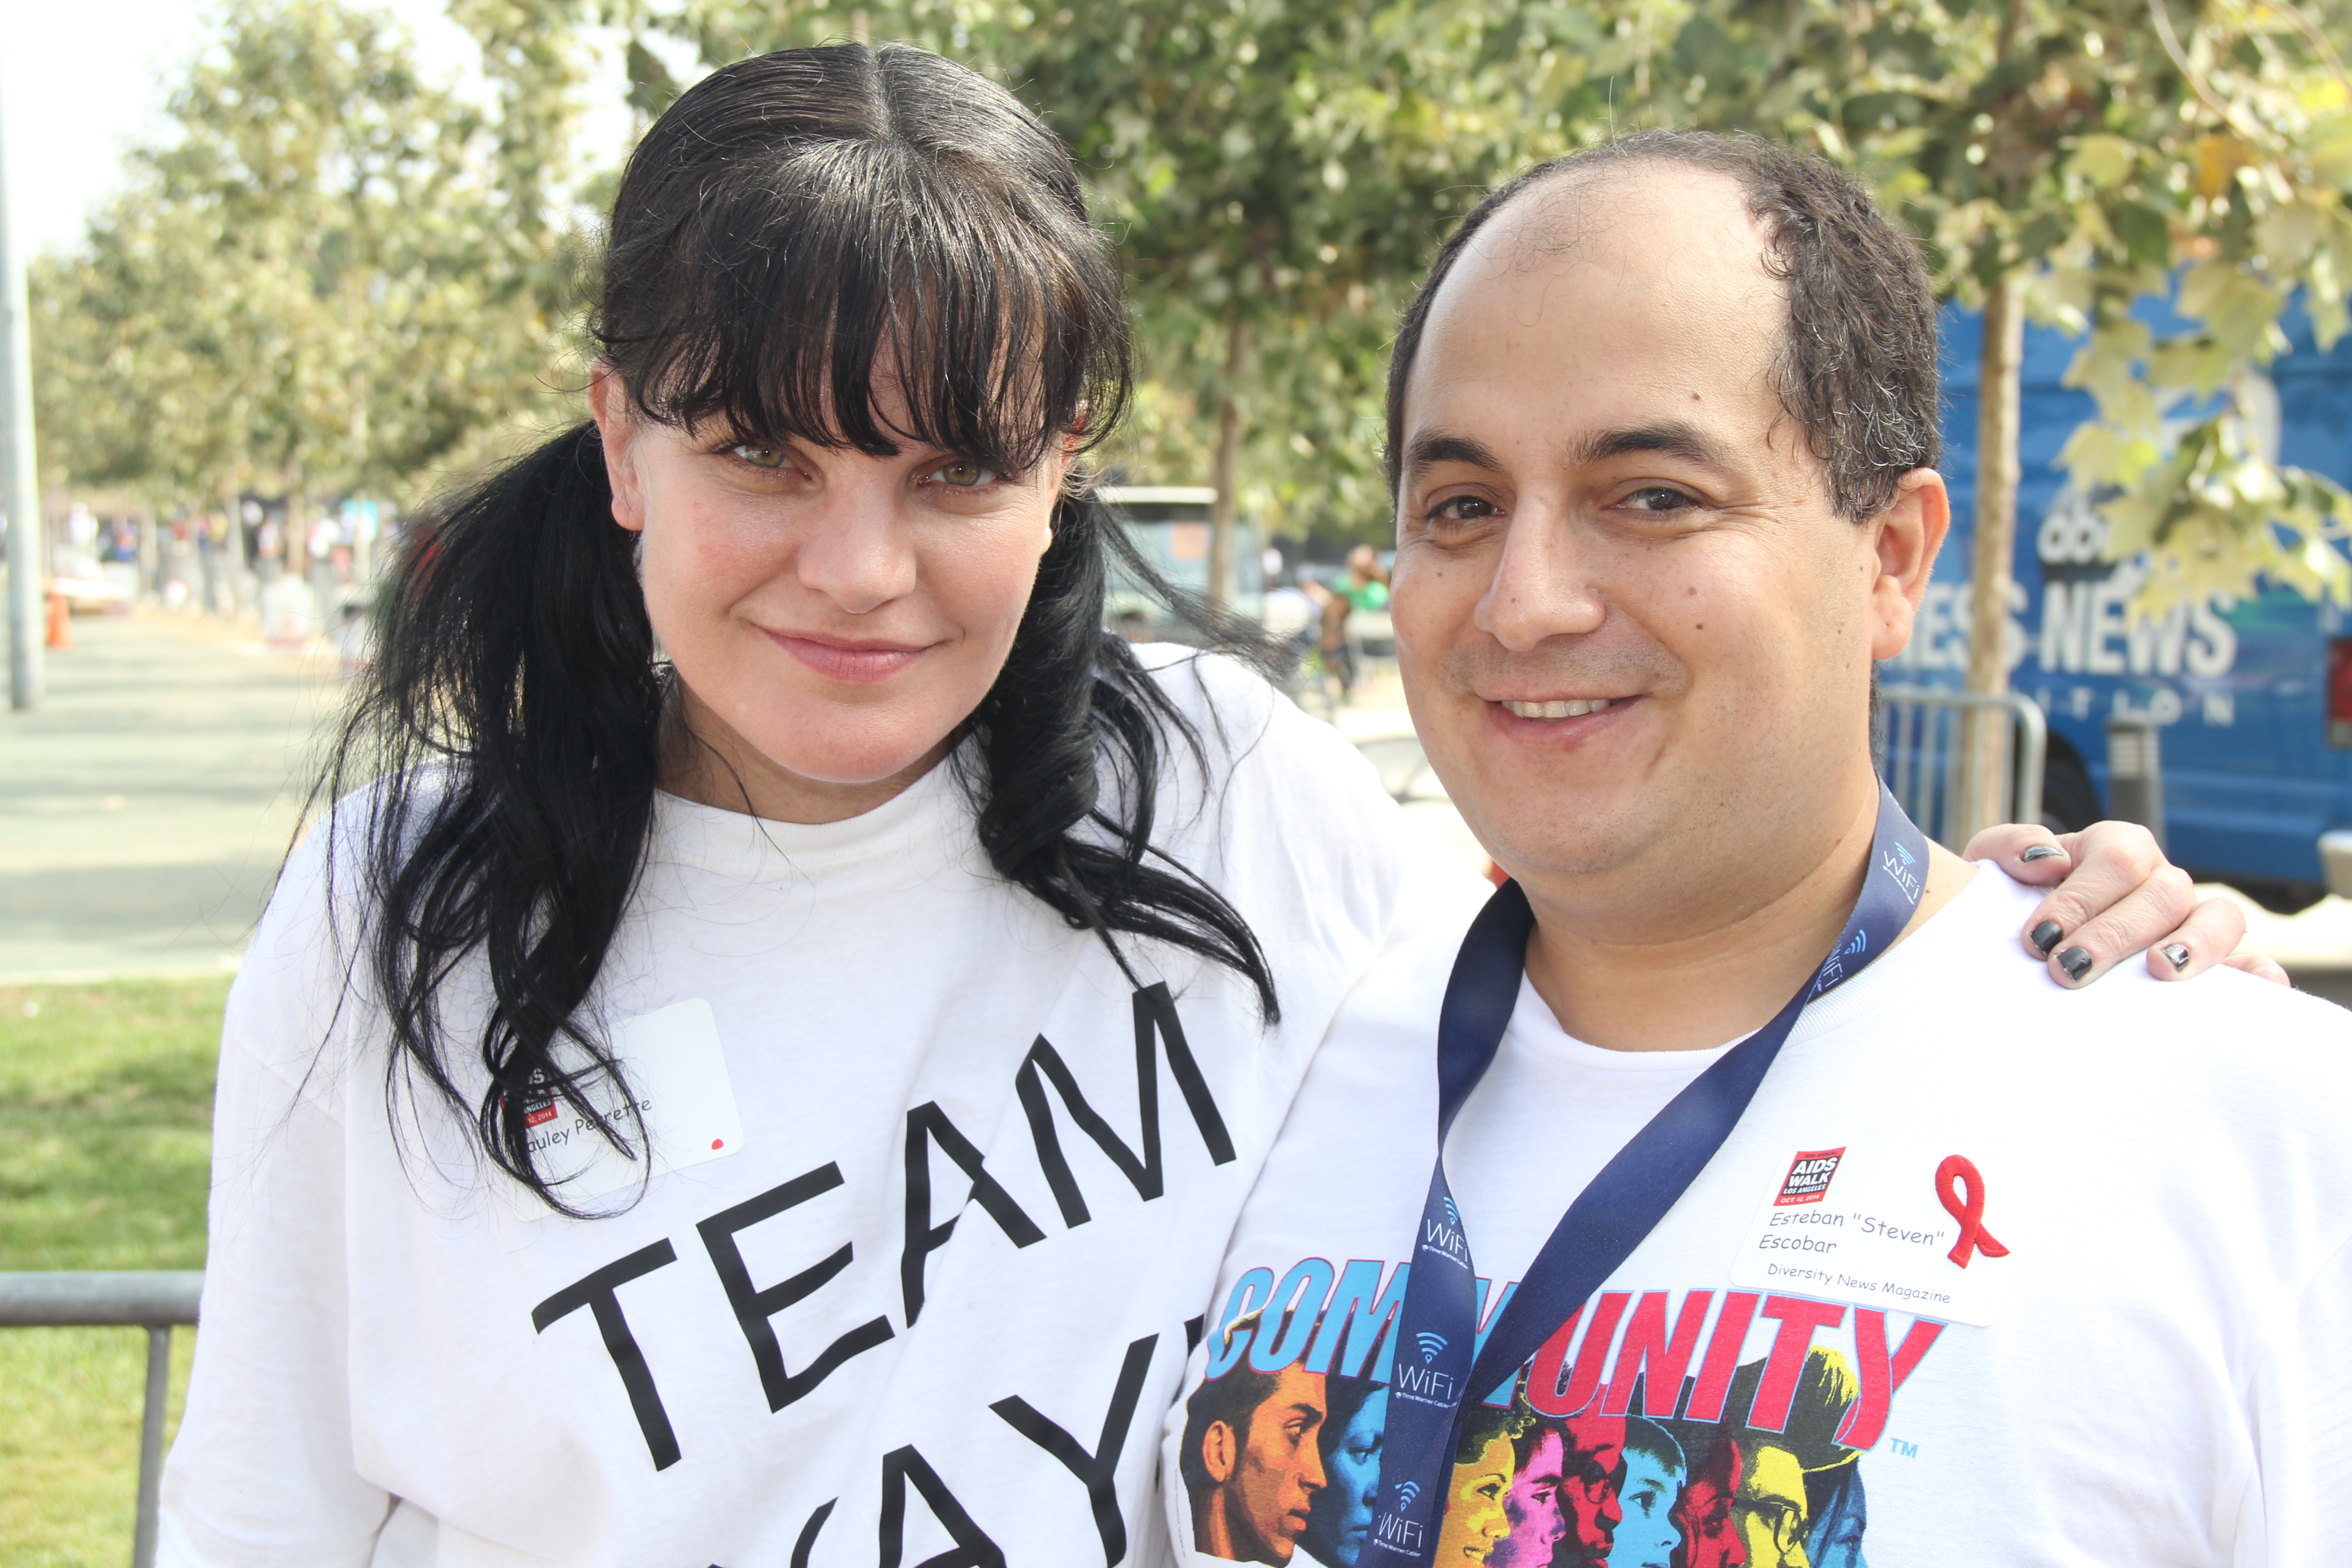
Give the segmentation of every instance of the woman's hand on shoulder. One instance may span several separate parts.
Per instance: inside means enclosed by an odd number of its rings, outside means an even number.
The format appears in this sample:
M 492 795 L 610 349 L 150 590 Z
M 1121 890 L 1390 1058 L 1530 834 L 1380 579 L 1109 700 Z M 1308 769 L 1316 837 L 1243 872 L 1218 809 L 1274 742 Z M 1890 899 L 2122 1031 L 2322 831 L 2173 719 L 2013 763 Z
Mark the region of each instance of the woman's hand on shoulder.
M 2265 955 L 2234 953 L 2247 929 L 2240 907 L 2220 897 L 2199 901 L 2189 875 L 2169 862 L 2147 828 L 2136 824 L 2103 821 L 2074 834 L 2056 835 L 2042 827 L 2011 824 L 1986 829 L 1969 841 L 1963 858 L 1992 861 L 2019 883 L 2053 889 L 2030 916 L 2020 935 L 2029 952 L 2044 960 L 2053 979 L 2073 988 L 2094 982 L 2121 959 L 2144 952 L 2150 973 L 2165 981 L 2192 979 L 2218 963 L 2282 984 L 2292 984 L 2282 966 Z

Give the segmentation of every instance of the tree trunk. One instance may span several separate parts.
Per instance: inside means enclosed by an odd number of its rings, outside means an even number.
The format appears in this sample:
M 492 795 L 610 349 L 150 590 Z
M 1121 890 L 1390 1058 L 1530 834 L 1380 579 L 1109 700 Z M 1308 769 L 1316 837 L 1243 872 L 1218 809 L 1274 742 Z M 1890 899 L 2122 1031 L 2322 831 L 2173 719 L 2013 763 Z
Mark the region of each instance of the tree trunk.
M 2020 389 L 2023 327 L 2022 279 L 2011 273 L 1989 291 L 1981 319 L 1979 434 L 1972 570 L 1972 605 L 1967 689 L 1974 694 L 2004 694 L 2009 690 L 2007 648 L 2019 480 Z M 1967 738 L 1957 840 L 2004 819 L 2008 812 L 2003 787 L 2009 773 L 2009 719 L 2005 711 L 1991 709 L 1972 714 L 1964 727 Z
M 1228 323 L 1227 353 L 1221 384 L 1213 484 L 1216 491 L 1212 515 L 1207 592 L 1212 603 L 1229 607 L 1235 595 L 1234 558 L 1237 529 L 1237 496 L 1235 476 L 1240 432 L 1239 386 L 1247 361 L 1247 327 L 1238 311 Z

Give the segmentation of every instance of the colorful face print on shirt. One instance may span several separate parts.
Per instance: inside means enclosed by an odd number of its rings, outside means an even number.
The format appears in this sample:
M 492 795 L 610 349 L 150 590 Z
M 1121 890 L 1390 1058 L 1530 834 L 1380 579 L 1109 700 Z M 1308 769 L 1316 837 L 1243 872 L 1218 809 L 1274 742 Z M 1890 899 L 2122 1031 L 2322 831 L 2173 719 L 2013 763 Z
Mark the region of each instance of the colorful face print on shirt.
M 1507 1499 L 1518 1467 L 1514 1439 L 1524 1427 L 1516 1413 L 1482 1410 L 1466 1414 L 1457 1440 L 1456 1458 L 1432 1562 L 1448 1568 L 1487 1563 L 1497 1546 L 1510 1536 L 1513 1527 Z
M 1317 1497 L 1298 1548 L 1326 1568 L 1354 1568 L 1369 1536 L 1377 1503 L 1381 1467 L 1380 1459 L 1387 1409 L 1387 1389 L 1368 1380 L 1332 1373 L 1326 1378 L 1328 1412 L 1324 1427 L 1323 1458 L 1328 1484 Z
M 1555 1550 L 1566 1531 L 1560 1496 L 1564 1458 L 1564 1436 L 1558 1427 L 1546 1424 L 1524 1433 L 1517 1449 L 1517 1468 L 1504 1500 L 1511 1532 L 1496 1546 L 1488 1561 L 1492 1568 L 1549 1568 Z
M 1945 1327 L 1927 1318 L 1891 1326 L 1883 1311 L 1806 1298 L 1700 1290 L 1600 1292 L 1506 1388 L 1465 1407 L 1433 1561 L 1455 1568 L 1863 1568 L 1866 1515 L 1861 1459 L 1885 1435 L 1895 1394 Z M 1320 1259 L 1303 1261 L 1277 1284 L 1271 1270 L 1255 1270 L 1237 1284 L 1203 1384 L 1192 1403 L 1184 1452 L 1198 1551 L 1235 1561 L 1288 1563 L 1295 1543 L 1328 1568 L 1355 1568 L 1370 1521 L 1402 1269 L 1354 1262 L 1342 1273 Z M 1233 1488 L 1218 1479 L 1207 1447 L 1217 1412 L 1288 1391 L 1294 1411 L 1314 1384 L 1329 1421 L 1302 1527 L 1281 1538 L 1278 1521 L 1256 1537 L 1213 1521 Z M 1263 1321 L 1267 1300 L 1290 1304 L 1272 1325 Z M 1478 1282 L 1481 1321 L 1488 1321 L 1488 1281 Z M 1653 1384 L 1676 1390 L 1672 1401 L 1652 1399 Z M 1240 1517 L 1276 1519 L 1271 1504 Z
M 1328 1414 L 1326 1376 L 1292 1364 L 1269 1373 L 1243 1363 L 1203 1384 L 1189 1399 L 1181 1467 L 1192 1510 L 1194 1537 L 1200 1551 L 1225 1560 L 1281 1565 L 1289 1563 L 1328 1479 L 1320 1447 Z
M 1687 1462 L 1678 1443 L 1662 1426 L 1638 1416 L 1627 1418 L 1623 1466 L 1616 1491 L 1620 1512 L 1606 1561 L 1611 1568 L 1674 1568 L 1675 1552 L 1682 1542 L 1682 1532 L 1671 1516 L 1684 1491 Z

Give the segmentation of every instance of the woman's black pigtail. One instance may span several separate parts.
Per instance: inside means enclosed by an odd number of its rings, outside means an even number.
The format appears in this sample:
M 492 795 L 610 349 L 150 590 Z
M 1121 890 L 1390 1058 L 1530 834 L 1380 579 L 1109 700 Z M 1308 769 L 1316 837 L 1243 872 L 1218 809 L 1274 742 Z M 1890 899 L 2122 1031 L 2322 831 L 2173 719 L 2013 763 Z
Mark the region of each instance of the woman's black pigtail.
M 374 770 L 365 858 L 366 963 L 392 1034 L 388 1090 L 418 1080 L 473 1121 L 493 1162 L 561 1209 L 530 1155 L 528 1118 L 534 1106 L 563 1102 L 625 1151 L 643 1143 L 634 1113 L 593 1090 L 614 1077 L 609 1051 L 581 1021 L 598 970 L 626 908 L 650 832 L 665 685 L 635 567 L 635 536 L 615 524 L 603 450 L 594 425 L 580 425 L 516 463 L 412 538 L 382 605 L 381 653 L 349 710 L 326 790 L 335 799 Z M 492 994 L 478 1047 L 490 1086 L 478 1101 L 462 1091 L 444 1051 L 439 988 L 457 962 L 479 948 Z
M 1260 663 L 1265 644 L 1254 627 L 1199 604 L 1159 578 L 1101 502 L 1089 496 L 1064 500 L 1056 510 L 1054 538 L 1003 672 L 973 717 L 985 778 L 977 790 L 979 838 L 996 869 L 1060 913 L 1072 928 L 1095 931 L 1130 980 L 1141 984 L 1115 938 L 1120 932 L 1160 941 L 1231 968 L 1249 981 L 1269 1025 L 1281 1016 L 1274 980 L 1259 943 L 1243 917 L 1207 883 L 1152 848 L 1164 742 L 1179 736 L 1205 767 L 1200 738 L 1122 639 L 1101 626 L 1108 555 L 1180 614 L 1215 649 Z

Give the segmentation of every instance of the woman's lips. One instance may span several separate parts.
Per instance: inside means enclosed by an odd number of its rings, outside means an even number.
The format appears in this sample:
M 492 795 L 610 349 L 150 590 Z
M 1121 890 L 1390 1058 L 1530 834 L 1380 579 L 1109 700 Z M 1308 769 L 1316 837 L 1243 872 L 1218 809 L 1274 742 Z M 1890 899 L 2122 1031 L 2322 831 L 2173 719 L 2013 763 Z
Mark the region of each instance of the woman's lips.
M 888 679 L 908 668 L 929 649 L 925 647 L 885 642 L 854 642 L 797 635 L 762 628 L 763 634 L 809 668 L 828 679 L 852 684 L 876 684 Z

